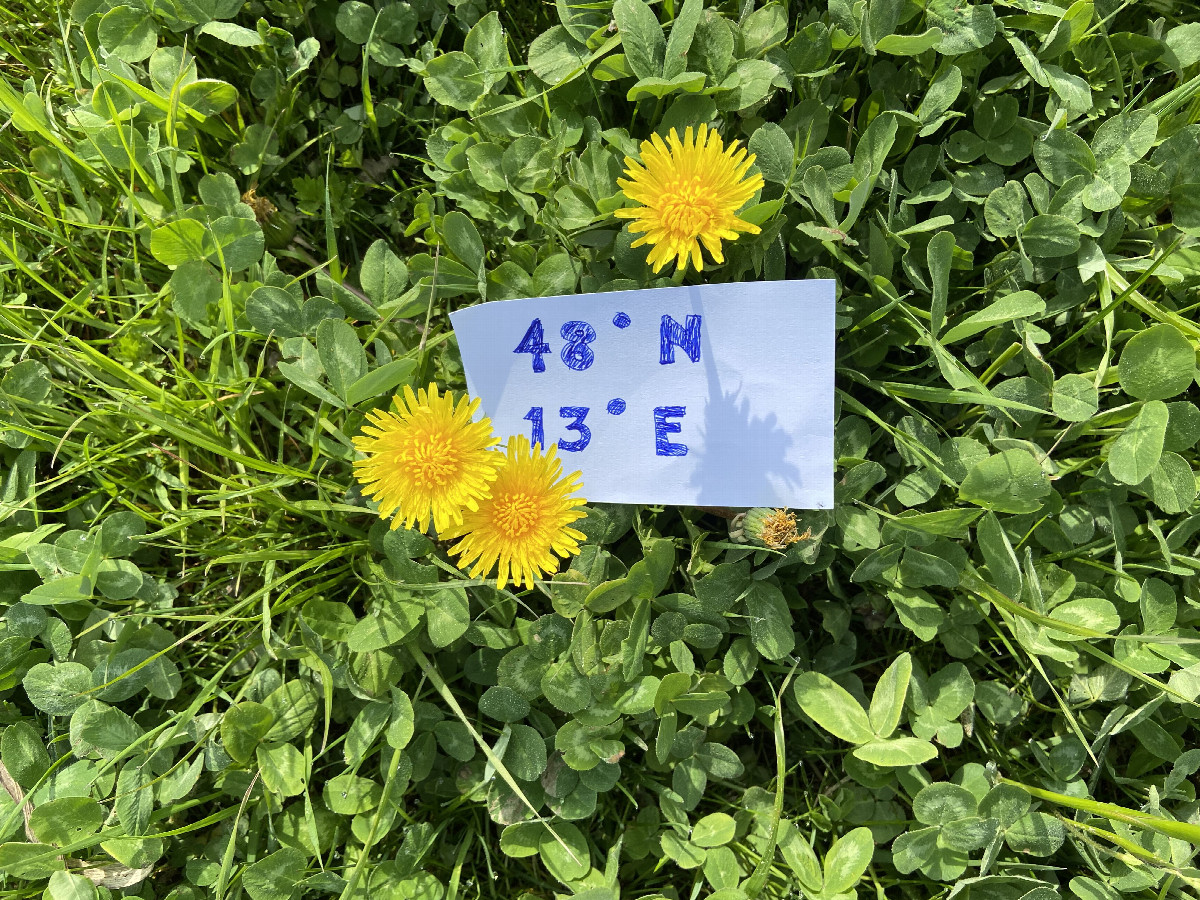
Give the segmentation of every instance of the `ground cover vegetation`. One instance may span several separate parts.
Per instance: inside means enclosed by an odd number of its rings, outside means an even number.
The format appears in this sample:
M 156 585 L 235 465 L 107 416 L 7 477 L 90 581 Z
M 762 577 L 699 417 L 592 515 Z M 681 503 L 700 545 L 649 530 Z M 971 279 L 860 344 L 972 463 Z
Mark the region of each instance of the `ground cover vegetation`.
M 0 7 L 0 754 L 0 889 L 9 897 L 340 898 L 760 897 L 1161 898 L 1198 895 L 1200 650 L 1196 494 L 1196 289 L 1200 278 L 1200 18 L 1191 2 L 896 0 L 778 3 L 360 0 L 15 0 Z M 809 277 L 838 280 L 837 509 L 772 519 L 788 549 L 748 545 L 755 529 L 695 508 L 589 506 L 579 555 L 533 590 L 459 572 L 439 536 L 382 522 L 354 478 L 355 440 L 405 385 L 464 389 L 447 311 L 483 300 L 676 284 Z M 679 247 L 633 246 L 621 180 L 651 135 L 703 125 L 755 155 L 735 237 L 698 267 Z

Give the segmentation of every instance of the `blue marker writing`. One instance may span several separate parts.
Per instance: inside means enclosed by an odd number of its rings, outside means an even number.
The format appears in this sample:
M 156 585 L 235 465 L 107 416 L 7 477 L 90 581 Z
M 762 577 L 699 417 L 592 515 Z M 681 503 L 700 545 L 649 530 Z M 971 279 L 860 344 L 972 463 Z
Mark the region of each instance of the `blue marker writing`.
M 597 335 L 595 330 L 590 324 L 580 321 L 569 321 L 562 326 L 560 332 L 562 338 L 567 342 L 563 347 L 560 355 L 564 363 L 572 370 L 582 371 L 590 367 L 594 359 L 594 353 L 587 345 L 596 339 Z
M 572 441 L 558 441 L 558 448 L 563 451 L 576 452 L 584 450 L 590 441 L 592 436 L 590 428 L 582 423 L 589 411 L 589 407 L 560 407 L 560 414 L 561 418 L 570 418 L 574 420 L 565 426 L 567 430 L 572 430 L 578 432 L 580 436 L 578 440 Z
M 544 340 L 543 326 L 540 320 L 535 318 L 532 322 L 518 346 L 514 349 L 513 353 L 530 353 L 533 357 L 532 364 L 534 373 L 545 373 L 545 363 L 542 358 L 543 354 L 550 352 L 550 347 Z
M 532 424 L 531 445 L 540 445 L 545 450 L 545 443 L 543 421 L 543 407 L 537 406 L 530 409 L 523 419 L 530 421 Z
M 686 456 L 688 452 L 687 445 L 680 443 L 673 443 L 669 440 L 668 435 L 681 433 L 681 423 L 668 421 L 668 418 L 682 418 L 686 412 L 686 408 L 682 406 L 655 407 L 654 414 L 656 449 L 656 454 L 660 456 L 679 457 Z
M 664 365 L 674 363 L 674 347 L 679 346 L 693 363 L 699 361 L 701 350 L 701 315 L 687 315 L 685 321 L 686 325 L 682 326 L 669 315 L 662 315 L 660 331 L 660 364 Z

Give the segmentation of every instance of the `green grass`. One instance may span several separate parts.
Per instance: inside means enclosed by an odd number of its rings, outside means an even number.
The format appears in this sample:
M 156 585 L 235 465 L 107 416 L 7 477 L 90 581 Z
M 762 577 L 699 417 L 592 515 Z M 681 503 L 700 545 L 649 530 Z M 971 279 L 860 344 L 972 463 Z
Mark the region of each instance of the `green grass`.
M 637 898 L 932 897 L 1194 897 L 1200 650 L 1195 460 L 1200 421 L 1196 400 L 1200 21 L 1190 3 L 898 4 L 783 6 L 691 3 L 543 4 L 391 4 L 380 23 L 363 4 L 266 2 L 122 11 L 103 1 L 52 9 L 21 1 L 0 9 L 0 755 L 11 786 L 0 794 L 0 894 L 85 899 L 128 891 L 143 898 Z M 351 437 L 401 382 L 464 385 L 447 311 L 483 299 L 661 286 L 611 215 L 624 156 L 655 129 L 702 121 L 751 146 L 766 177 L 759 236 L 744 235 L 705 279 L 838 278 L 837 510 L 798 513 L 810 537 L 784 554 L 734 542 L 721 515 L 696 508 L 594 506 L 582 555 L 535 591 L 498 591 L 457 571 L 437 538 L 386 530 L 353 483 Z M 661 88 L 638 70 L 692 28 L 686 71 L 704 73 L 706 94 Z M 327 346 L 349 332 L 381 389 L 349 401 Z M 620 594 L 631 566 L 664 559 L 650 597 Z M 280 209 L 260 224 L 238 200 L 251 188 Z M 386 46 L 364 47 L 363 15 Z M 665 96 L 628 100 L 641 81 Z M 78 867 L 100 867 L 97 889 Z M 459 252 L 478 239 L 484 260 Z

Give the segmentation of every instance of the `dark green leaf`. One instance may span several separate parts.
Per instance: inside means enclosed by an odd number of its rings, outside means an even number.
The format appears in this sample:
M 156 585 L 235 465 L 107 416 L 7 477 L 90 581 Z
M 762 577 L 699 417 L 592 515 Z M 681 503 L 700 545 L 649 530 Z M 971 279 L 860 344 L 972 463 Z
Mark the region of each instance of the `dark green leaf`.
M 797 676 L 794 690 L 797 701 L 808 716 L 822 728 L 835 736 L 852 743 L 863 744 L 873 739 L 875 733 L 871 725 L 866 711 L 855 698 L 825 675 L 815 672 L 807 672 Z
M 1157 465 L 1163 450 L 1169 415 L 1166 405 L 1157 399 L 1143 405 L 1136 418 L 1126 427 L 1112 444 L 1108 455 L 1108 465 L 1113 477 L 1127 484 L 1138 484 L 1147 478 Z
M 1025 450 L 1013 449 L 997 454 L 979 462 L 969 471 L 960 488 L 960 498 L 996 512 L 1019 513 L 1033 512 L 1041 507 L 1041 499 L 1051 491 L 1050 482 L 1032 455 Z
M 625 55 L 630 67 L 639 78 L 662 76 L 666 45 L 661 26 L 653 10 L 642 0 L 614 0 L 613 15 L 617 25 Z
M 1174 326 L 1167 324 L 1158 324 L 1141 331 L 1128 341 L 1121 353 L 1118 374 L 1122 388 L 1132 397 L 1142 400 L 1163 400 L 1175 396 L 1188 388 L 1195 378 L 1195 351 L 1190 341 Z

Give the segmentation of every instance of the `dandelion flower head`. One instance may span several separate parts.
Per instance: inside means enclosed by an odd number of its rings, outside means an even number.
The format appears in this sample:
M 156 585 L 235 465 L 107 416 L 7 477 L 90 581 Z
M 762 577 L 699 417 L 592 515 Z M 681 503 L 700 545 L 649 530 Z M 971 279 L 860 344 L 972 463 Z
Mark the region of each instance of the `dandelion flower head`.
M 558 563 L 553 554 L 565 558 L 576 554 L 585 535 L 569 525 L 585 515 L 580 507 L 587 501 L 571 495 L 581 487 L 579 471 L 560 478 L 562 467 L 554 445 L 543 455 L 540 445 L 531 446 L 528 436 L 520 435 L 509 440 L 503 466 L 491 488 L 490 496 L 479 503 L 478 509 L 464 514 L 462 524 L 454 528 L 446 537 L 462 539 L 450 551 L 459 556 L 459 568 L 470 566 L 470 577 L 480 577 L 498 565 L 496 586 L 502 589 L 509 580 L 532 589 L 535 577 L 556 570 Z
M 616 210 L 615 217 L 633 219 L 629 231 L 641 235 L 631 246 L 652 245 L 647 260 L 656 274 L 673 258 L 680 270 L 686 270 L 689 259 L 696 270 L 703 270 L 702 243 L 717 264 L 723 263 L 722 240 L 736 240 L 740 232 L 759 234 L 760 228 L 739 218 L 736 213 L 764 184 L 761 174 L 746 175 L 756 157 L 732 143 L 726 150 L 720 136 L 702 123 L 694 136 L 690 125 L 681 140 L 673 128 L 665 140 L 657 134 L 641 145 L 641 163 L 625 158 L 627 179 L 618 179 L 618 185 L 638 206 Z
M 463 513 L 477 509 L 479 501 L 484 498 L 503 461 L 501 454 L 488 449 L 498 443 L 488 418 L 472 421 L 481 401 L 464 397 L 456 403 L 450 391 L 440 395 L 435 384 L 426 389 L 405 388 L 403 397 L 394 397 L 394 411 L 371 411 L 360 435 L 354 438 L 354 446 L 367 457 L 354 463 L 356 477 L 364 485 L 364 492 L 378 501 L 380 517 L 393 517 L 392 528 L 417 526 L 427 530 L 430 520 L 439 533 L 462 521 Z
M 770 548 L 780 550 L 807 538 L 808 533 L 803 535 L 798 531 L 796 515 L 784 509 L 775 509 L 766 517 L 762 520 L 760 540 Z

